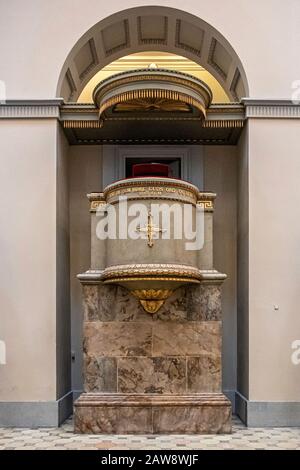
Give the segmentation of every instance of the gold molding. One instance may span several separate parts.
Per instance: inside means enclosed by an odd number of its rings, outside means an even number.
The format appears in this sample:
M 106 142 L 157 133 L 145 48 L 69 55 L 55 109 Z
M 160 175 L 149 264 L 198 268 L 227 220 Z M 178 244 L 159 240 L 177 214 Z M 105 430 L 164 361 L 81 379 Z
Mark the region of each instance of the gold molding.
M 163 305 L 165 301 L 163 300 L 145 300 L 139 299 L 140 303 L 144 309 L 147 313 L 155 314 Z
M 147 300 L 151 299 L 152 300 L 164 300 L 169 297 L 172 293 L 173 292 L 172 290 L 164 289 L 156 290 L 158 289 L 139 289 L 137 290 L 133 290 L 132 293 L 134 295 L 139 299 L 143 299 Z
M 174 292 L 170 289 L 140 289 L 131 291 L 131 292 L 140 302 L 145 311 L 152 314 L 156 313 L 161 307 L 164 303 L 167 298 Z
M 133 112 L 138 113 L 160 112 L 175 113 L 183 113 L 187 114 L 192 113 L 192 108 L 185 102 L 176 100 L 161 98 L 145 98 L 141 99 L 128 100 L 122 103 L 118 103 L 114 106 L 112 110 L 113 114 Z
M 199 192 L 198 196 L 197 205 L 199 207 L 205 211 L 206 212 L 213 212 L 214 210 L 214 201 L 216 197 L 216 194 L 211 192 Z
M 109 83 L 105 84 L 105 79 L 95 88 L 93 95 L 94 102 L 101 99 L 101 95 L 102 96 L 109 91 L 118 87 L 132 82 L 141 81 L 154 81 L 170 82 L 188 87 L 199 93 L 200 89 L 206 92 L 209 97 L 209 105 L 211 102 L 212 96 L 211 91 L 207 85 L 199 79 L 194 76 L 186 74 L 187 78 L 175 76 L 174 72 L 175 71 L 164 70 L 165 74 L 161 73 L 159 70 L 148 73 L 146 72 L 142 75 L 135 75 L 125 76 L 129 73 L 131 74 L 134 72 L 140 72 L 141 70 L 134 70 L 136 71 L 121 72 L 122 77 L 116 80 L 116 75 L 108 78 Z M 102 87 L 101 94 L 98 90 L 98 87 L 101 83 Z M 182 72 L 175 72 L 177 74 Z M 174 74 L 174 75 L 171 75 L 170 72 Z M 110 81 L 114 78 L 113 82 Z
M 194 203 L 196 202 L 199 194 L 199 190 L 193 184 L 182 181 L 175 181 L 171 179 L 163 178 L 156 180 L 149 177 L 148 181 L 143 178 L 142 182 L 139 178 L 129 180 L 125 180 L 118 183 L 113 183 L 105 188 L 104 195 L 106 199 L 120 195 L 120 194 L 136 192 L 147 193 L 145 192 L 156 194 L 157 196 L 161 196 L 163 192 L 168 193 L 170 196 L 175 193 L 178 192 L 180 196 L 191 198 Z M 144 198 L 145 194 L 140 197 Z
M 206 211 L 214 211 L 214 200 L 217 194 L 206 192 L 198 192 L 197 187 L 193 188 L 193 185 L 187 187 L 184 183 L 180 184 L 180 182 L 169 183 L 168 181 L 159 181 L 159 187 L 155 188 L 153 180 L 149 179 L 149 185 L 140 186 L 140 181 L 125 181 L 122 183 L 114 183 L 103 193 L 91 193 L 87 195 L 90 202 L 90 212 L 96 212 L 99 207 L 108 205 L 108 199 L 124 194 L 132 194 L 135 192 L 140 192 L 144 194 L 131 196 L 129 200 L 151 199 L 155 200 L 157 199 L 169 201 L 182 201 L 181 197 L 176 197 L 177 188 L 180 188 L 180 194 L 183 197 L 190 198 L 189 203 L 199 206 Z M 119 201 L 109 201 L 110 204 L 115 204 Z M 171 197 L 170 195 L 175 193 L 175 197 Z M 125 186 L 124 190 L 120 189 Z M 130 186 L 126 188 L 126 184 Z
M 203 128 L 243 128 L 244 126 L 244 122 L 243 120 L 235 119 L 224 120 L 217 119 L 219 120 L 207 120 L 203 122 L 202 123 Z
M 63 127 L 67 129 L 73 128 L 74 129 L 90 129 L 99 128 L 99 129 L 103 127 L 103 121 L 95 120 L 88 121 L 82 120 L 67 120 L 63 121 Z
M 118 121 L 186 121 L 199 122 L 199 125 L 203 120 L 203 118 L 197 117 L 187 117 L 184 115 L 179 116 L 181 117 L 175 116 L 165 116 L 163 117 L 154 115 L 148 116 L 144 115 L 146 116 L 138 116 L 130 117 L 132 116 L 121 117 L 117 116 L 109 117 L 105 116 L 105 121 L 113 121 L 111 122 Z
M 121 281 L 122 280 L 138 280 L 136 279 L 144 280 L 148 279 L 149 280 L 186 280 L 190 282 L 192 278 L 198 281 L 201 277 L 199 269 L 193 266 L 170 264 L 164 263 L 166 264 L 131 264 L 110 266 L 105 269 L 102 276 L 104 282 L 110 281 L 112 279 Z
M 129 201 L 138 201 L 142 200 L 147 201 L 151 200 L 152 201 L 157 200 L 169 202 L 178 202 L 191 204 L 192 206 L 196 206 L 196 201 L 193 199 L 189 200 L 185 200 L 181 198 L 172 197 L 160 195 L 155 196 L 151 195 L 139 195 L 132 197 L 128 198 Z M 120 202 L 117 200 L 113 201 L 109 201 L 109 204 L 114 205 L 118 204 Z
M 107 204 L 105 201 L 91 201 L 90 206 L 90 212 L 96 212 L 98 211 L 100 207 L 104 207 L 108 205 Z
M 197 201 L 197 206 L 201 206 L 200 207 L 205 210 L 203 211 L 207 211 L 209 212 L 214 210 L 214 202 L 211 200 L 199 200 L 201 201 Z
M 91 114 L 97 116 L 98 112 L 98 110 L 94 104 L 88 103 L 82 103 L 74 102 L 76 103 L 71 103 L 63 104 L 60 109 L 60 113 L 63 115 L 67 115 L 72 113 L 81 114 Z
M 208 110 L 208 115 L 215 114 L 242 114 L 244 117 L 245 111 L 245 106 L 242 104 L 238 102 L 231 102 L 227 103 L 215 103 L 210 106 Z
M 96 212 L 100 206 L 106 206 L 107 204 L 103 193 L 101 192 L 98 193 L 94 192 L 95 193 L 91 193 L 87 194 L 87 198 L 89 199 L 90 203 L 90 212 Z
M 198 109 L 202 113 L 205 118 L 206 114 L 206 110 L 202 103 L 199 100 L 184 93 L 172 90 L 160 89 L 151 89 L 143 88 L 145 89 L 140 89 L 128 91 L 116 94 L 116 95 L 103 101 L 99 108 L 99 116 L 101 116 L 105 110 L 115 105 L 129 101 L 134 100 L 164 99 L 169 100 L 183 102 L 188 104 Z
M 149 276 L 145 277 L 129 277 L 123 276 L 125 277 L 118 277 L 106 279 L 105 278 L 103 282 L 106 284 L 119 283 L 130 281 L 167 281 L 185 283 L 195 283 L 199 284 L 200 280 L 195 278 L 181 277 L 171 277 L 167 276 L 163 277 L 153 277 Z
M 154 115 L 150 116 L 149 115 L 145 116 L 138 116 L 130 117 L 132 116 L 120 117 L 105 117 L 105 121 L 174 121 L 190 121 L 192 122 L 197 121 L 204 128 L 213 128 L 211 129 L 225 128 L 227 129 L 232 128 L 239 129 L 244 127 L 244 121 L 239 119 L 234 119 L 224 120 L 226 119 L 207 120 L 203 121 L 203 119 L 198 117 L 187 117 L 183 116 L 177 117 L 161 117 Z M 63 120 L 63 127 L 66 129 L 101 129 L 103 126 L 103 120 L 82 120 L 84 119 L 76 120 Z

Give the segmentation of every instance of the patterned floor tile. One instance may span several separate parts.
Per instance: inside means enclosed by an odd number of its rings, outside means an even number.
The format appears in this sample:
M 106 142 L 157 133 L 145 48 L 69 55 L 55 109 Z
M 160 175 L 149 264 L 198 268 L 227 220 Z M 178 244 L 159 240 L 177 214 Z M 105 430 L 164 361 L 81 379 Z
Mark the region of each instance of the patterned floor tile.
M 73 424 L 71 418 L 59 428 L 22 429 L 18 428 L 0 428 L 0 449 L 22 449 L 27 450 L 40 449 L 63 450 L 67 449 L 98 450 L 104 449 L 123 450 L 141 449 L 146 450 L 196 450 L 205 449 L 209 450 L 222 449 L 226 450 L 233 449 L 249 450 L 254 449 L 300 449 L 300 428 L 246 428 L 241 421 L 234 417 L 233 422 L 233 433 L 229 435 L 205 435 L 201 436 L 193 435 L 146 436 L 126 435 L 113 436 L 77 435 L 73 433 Z

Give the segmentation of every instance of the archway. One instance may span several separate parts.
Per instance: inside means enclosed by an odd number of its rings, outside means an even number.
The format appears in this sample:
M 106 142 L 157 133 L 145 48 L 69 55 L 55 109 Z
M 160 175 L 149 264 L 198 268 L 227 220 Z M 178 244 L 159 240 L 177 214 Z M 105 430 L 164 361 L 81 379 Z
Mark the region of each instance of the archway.
M 162 7 L 137 7 L 112 15 L 96 24 L 81 37 L 69 53 L 61 72 L 57 88 L 57 96 L 62 96 L 67 103 L 76 101 L 87 84 L 105 66 L 122 57 L 138 52 L 153 51 L 173 53 L 187 58 L 204 67 L 219 82 L 231 101 L 238 101 L 249 93 L 248 85 L 242 62 L 228 41 L 213 27 L 197 17 L 177 9 Z M 225 331 L 225 345 L 227 365 L 233 358 L 225 373 L 233 384 L 236 370 L 235 337 L 233 342 L 231 334 L 236 328 L 232 319 L 236 313 L 235 301 L 236 295 L 235 285 L 236 239 L 230 242 L 230 231 L 236 231 L 235 219 L 236 189 L 232 191 L 230 185 L 235 185 L 236 157 L 237 149 L 235 145 L 241 132 L 225 122 L 222 118 L 229 113 L 226 103 L 227 110 L 222 109 L 214 110 L 215 122 L 209 122 L 206 129 L 202 128 L 203 133 L 207 132 L 202 140 L 192 141 L 206 149 L 198 160 L 203 167 L 203 183 L 205 188 L 217 191 L 224 203 L 219 203 L 219 213 L 217 221 L 217 237 L 221 238 L 225 232 L 231 245 L 224 255 L 217 252 L 217 257 L 226 264 L 225 272 L 231 271 L 225 294 L 227 305 Z M 80 189 L 76 181 L 72 183 L 76 189 L 78 198 L 73 205 L 76 209 L 76 214 L 71 216 L 71 220 L 78 220 L 78 206 L 82 204 L 81 216 L 85 218 L 86 192 L 97 187 L 102 177 L 102 186 L 105 179 L 99 168 L 110 167 L 109 175 L 115 180 L 123 177 L 117 162 L 123 156 L 124 144 L 129 144 L 128 140 L 120 139 L 120 128 L 118 124 L 118 139 L 102 139 L 99 133 L 105 131 L 99 129 L 97 110 L 76 104 L 66 105 L 62 117 L 65 133 L 69 137 L 70 149 L 70 159 L 76 167 L 74 173 L 80 183 Z M 76 265 L 70 270 L 74 280 L 74 297 L 81 310 L 81 305 L 78 301 L 80 287 L 75 277 L 79 270 Z M 187 161 L 196 160 L 197 147 L 191 145 L 192 151 L 187 147 L 183 151 Z M 82 245 L 87 245 L 88 224 L 82 231 Z M 222 213 L 230 214 L 225 229 L 221 222 Z M 83 121 L 82 115 L 87 110 L 89 114 L 87 126 Z M 79 350 L 79 334 L 75 333 L 78 341 L 73 350 Z M 222 199 L 222 190 L 225 196 L 231 191 L 231 197 Z M 215 138 L 218 125 L 221 138 Z M 73 116 L 76 107 L 81 116 Z M 218 181 L 215 176 L 219 170 L 221 175 Z M 80 152 L 75 150 L 76 145 L 81 145 Z M 143 140 L 138 142 L 143 145 L 150 142 Z M 73 133 L 74 140 L 68 135 L 68 131 Z M 219 147 L 217 151 L 208 145 Z M 234 395 L 233 387 L 228 390 Z M 133 154 L 133 148 L 126 148 Z M 188 172 L 193 173 L 192 165 Z M 103 146 L 100 153 L 98 145 Z M 70 126 L 67 121 L 69 112 Z M 96 118 L 92 122 L 93 112 Z M 242 114 L 245 110 L 237 109 Z M 241 109 L 243 105 L 235 105 Z M 89 167 L 85 174 L 85 167 Z
M 232 101 L 238 101 L 243 97 L 248 96 L 248 84 L 242 62 L 230 44 L 215 28 L 196 16 L 174 8 L 153 6 L 128 9 L 115 14 L 97 23 L 82 36 L 71 50 L 63 66 L 59 79 L 57 89 L 57 96 L 63 97 L 65 101 L 76 101 L 88 81 L 100 70 L 109 63 L 125 55 L 150 50 L 169 52 L 187 57 L 205 68 L 218 80 Z

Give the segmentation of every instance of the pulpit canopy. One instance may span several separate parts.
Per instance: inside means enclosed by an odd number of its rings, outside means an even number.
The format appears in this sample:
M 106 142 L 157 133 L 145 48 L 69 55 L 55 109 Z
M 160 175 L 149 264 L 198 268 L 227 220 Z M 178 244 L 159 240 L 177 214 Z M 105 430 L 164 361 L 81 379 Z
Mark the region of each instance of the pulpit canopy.
M 204 120 L 206 116 L 206 111 L 212 100 L 212 93 L 209 87 L 196 77 L 181 72 L 155 68 L 134 70 L 113 75 L 99 83 L 93 91 L 93 100 L 99 111 L 99 118 L 102 124 L 108 119 L 122 119 L 130 117 L 136 121 L 152 116 L 166 121 L 171 118 L 194 117 Z

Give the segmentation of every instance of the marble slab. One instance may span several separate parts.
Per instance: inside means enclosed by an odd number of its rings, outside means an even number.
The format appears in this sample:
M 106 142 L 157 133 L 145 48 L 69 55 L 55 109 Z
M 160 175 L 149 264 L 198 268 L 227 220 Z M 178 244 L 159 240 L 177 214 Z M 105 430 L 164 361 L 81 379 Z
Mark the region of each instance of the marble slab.
M 194 286 L 189 286 L 186 291 L 187 301 L 187 306 L 188 320 L 195 321 L 202 321 L 221 320 L 222 309 L 221 300 L 221 287 L 218 285 L 201 284 Z
M 170 322 L 179 321 L 186 321 L 188 317 L 187 308 L 187 291 L 185 287 L 181 287 L 173 291 L 171 296 L 167 299 L 161 308 L 159 309 L 157 313 L 152 316 L 154 320 L 158 320 Z
M 95 285 L 83 285 L 84 307 L 84 393 L 75 404 L 75 431 L 82 433 L 124 434 L 179 433 L 187 434 L 196 433 L 231 433 L 231 404 L 221 393 L 221 295 L 220 286 L 205 284 L 197 286 L 186 286 L 175 290 L 158 312 L 152 315 L 144 311 L 138 300 L 121 286 Z
M 116 295 L 112 308 L 114 312 L 114 317 L 117 321 L 124 322 L 134 321 L 151 322 L 152 320 L 151 315 L 144 310 L 138 299 L 131 294 L 128 290 L 122 287 L 118 286 L 117 288 Z
M 211 392 L 221 392 L 221 382 L 222 378 L 221 361 L 221 353 L 220 351 L 213 354 L 204 354 L 199 357 L 187 357 L 187 388 L 188 392 L 196 393 Z
M 143 357 L 133 358 L 118 358 L 118 391 L 124 393 L 156 393 L 160 394 L 186 393 L 186 358 L 167 358 L 163 357 L 147 358 Z
M 214 393 L 191 395 L 164 395 L 102 394 L 82 394 L 82 395 L 74 404 L 74 416 L 75 432 L 79 433 L 110 434 L 194 434 L 231 433 L 231 403 L 222 393 Z
M 190 405 L 184 406 L 171 406 L 153 407 L 153 434 L 217 434 L 222 433 L 226 434 L 231 432 L 231 411 L 230 406 L 225 405 L 219 406 L 211 405 L 196 406 Z
M 84 392 L 117 392 L 117 359 L 113 357 L 94 356 L 86 353 L 84 355 L 83 367 L 84 387 Z
M 153 356 L 199 356 L 203 354 L 212 355 L 216 355 L 221 349 L 221 321 L 204 321 L 202 322 L 189 322 L 183 323 L 167 322 L 155 322 L 153 325 Z
M 83 346 L 84 352 L 90 355 L 114 357 L 119 356 L 151 356 L 152 352 L 152 327 L 150 323 L 126 322 L 84 322 L 84 342 Z
M 139 434 L 144 433 L 148 434 L 152 433 L 152 411 L 150 407 L 139 408 L 133 407 L 107 407 L 91 406 L 89 407 L 75 407 L 74 424 L 74 429 L 75 433 L 95 434 Z
M 101 283 L 99 284 L 93 284 L 91 285 L 87 284 L 82 286 L 83 292 L 83 305 L 84 321 L 113 321 L 115 317 L 115 312 L 113 308 L 116 298 L 117 287 L 115 286 L 105 285 Z
M 159 311 L 154 315 L 147 313 L 143 308 L 138 300 L 125 288 L 118 286 L 105 285 L 100 283 L 92 285 L 83 285 L 83 308 L 85 321 L 118 321 L 122 322 L 133 321 L 144 321 L 151 322 L 156 319 L 168 321 L 176 321 L 187 320 L 187 301 L 186 288 L 182 288 L 176 289 L 170 297 L 166 301 Z
M 211 285 L 207 284 L 182 287 L 175 290 L 156 314 L 151 315 L 145 311 L 138 300 L 126 289 L 119 286 L 105 285 L 101 283 L 92 285 L 87 284 L 83 286 L 83 308 L 85 321 L 150 321 L 154 320 L 171 321 L 208 321 L 221 319 L 221 287 L 217 285 Z

